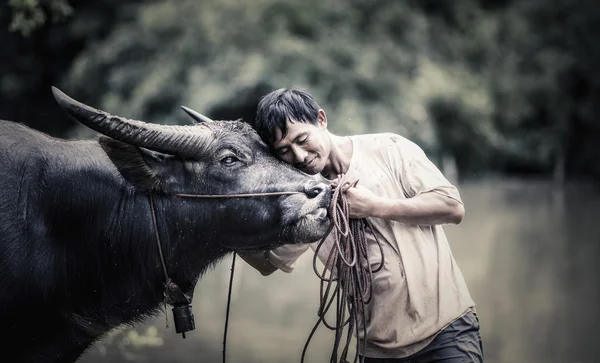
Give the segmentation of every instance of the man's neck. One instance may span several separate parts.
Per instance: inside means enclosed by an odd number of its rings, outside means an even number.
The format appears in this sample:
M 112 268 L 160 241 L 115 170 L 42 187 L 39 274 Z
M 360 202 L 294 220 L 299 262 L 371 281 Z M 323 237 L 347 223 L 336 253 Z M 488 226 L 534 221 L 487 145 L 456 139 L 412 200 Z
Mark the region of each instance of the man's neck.
M 353 155 L 353 147 L 351 139 L 348 137 L 337 136 L 330 133 L 331 147 L 328 161 L 321 173 L 322 176 L 330 180 L 336 179 L 338 175 L 347 172 Z

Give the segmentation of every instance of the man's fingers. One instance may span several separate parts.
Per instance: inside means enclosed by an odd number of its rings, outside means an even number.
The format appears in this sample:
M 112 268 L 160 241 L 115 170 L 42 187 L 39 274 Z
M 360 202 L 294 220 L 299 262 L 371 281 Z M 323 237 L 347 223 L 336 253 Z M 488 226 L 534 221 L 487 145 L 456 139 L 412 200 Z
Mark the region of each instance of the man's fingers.
M 348 189 L 352 187 L 356 187 L 359 181 L 359 179 L 356 179 L 356 180 L 348 182 L 345 182 L 342 187 L 342 192 L 344 192 L 348 190 Z M 331 186 L 332 188 L 336 188 L 339 187 L 339 178 L 337 178 L 332 181 L 331 182 Z
M 356 187 L 359 181 L 359 179 L 355 179 L 357 180 L 350 182 L 346 182 L 343 187 L 342 190 L 343 191 L 347 191 L 349 188 Z
M 330 184 L 332 188 L 336 188 L 339 184 L 339 179 L 337 178 L 333 180 L 330 183 Z
M 349 189 L 356 186 L 353 185 L 348 183 L 345 183 L 343 187 L 342 186 L 342 191 L 345 192 Z

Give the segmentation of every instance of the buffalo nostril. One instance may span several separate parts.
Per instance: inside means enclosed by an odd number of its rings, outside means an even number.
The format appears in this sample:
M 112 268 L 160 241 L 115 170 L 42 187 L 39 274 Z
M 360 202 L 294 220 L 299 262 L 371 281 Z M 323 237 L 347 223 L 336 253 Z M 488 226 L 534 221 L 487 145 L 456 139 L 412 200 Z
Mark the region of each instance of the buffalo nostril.
M 305 185 L 305 191 L 306 195 L 310 198 L 314 198 L 318 196 L 325 191 L 327 185 L 323 183 L 315 182 L 310 182 Z
M 314 187 L 310 189 L 305 193 L 307 194 L 309 198 L 314 198 L 318 196 L 321 192 L 322 190 L 318 187 Z

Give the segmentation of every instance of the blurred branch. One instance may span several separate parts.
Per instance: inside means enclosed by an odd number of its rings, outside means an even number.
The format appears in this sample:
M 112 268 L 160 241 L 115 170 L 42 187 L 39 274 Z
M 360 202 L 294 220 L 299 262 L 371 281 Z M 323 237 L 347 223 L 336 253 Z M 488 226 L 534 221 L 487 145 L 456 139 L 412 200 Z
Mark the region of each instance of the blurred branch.
M 413 140 L 427 151 L 454 155 L 461 171 L 498 171 L 502 173 L 593 174 L 600 178 L 600 117 L 600 51 L 595 46 L 600 29 L 600 8 L 595 0 L 554 0 L 549 7 L 546 0 L 408 0 L 351 0 L 346 2 L 307 0 L 244 2 L 237 0 L 95 0 L 8 0 L 0 8 L 0 43 L 9 56 L 0 58 L 0 97 L 11 102 L 0 103 L 0 114 L 60 133 L 72 126 L 63 118 L 48 92 L 50 85 L 60 84 L 80 100 L 131 118 L 171 124 L 189 122 L 177 105 L 185 104 L 217 118 L 252 118 L 259 96 L 275 88 L 293 85 L 309 89 L 330 116 L 332 130 L 338 133 L 395 132 Z M 54 112 L 54 125 L 45 119 Z M 69 134 L 79 137 L 78 130 L 71 128 Z
M 46 24 L 48 18 L 51 18 L 53 23 L 63 20 L 73 13 L 73 9 L 67 0 L 14 0 L 10 0 L 9 5 L 12 9 L 12 20 L 9 26 L 10 32 L 19 32 L 22 36 L 27 37 L 33 32 Z

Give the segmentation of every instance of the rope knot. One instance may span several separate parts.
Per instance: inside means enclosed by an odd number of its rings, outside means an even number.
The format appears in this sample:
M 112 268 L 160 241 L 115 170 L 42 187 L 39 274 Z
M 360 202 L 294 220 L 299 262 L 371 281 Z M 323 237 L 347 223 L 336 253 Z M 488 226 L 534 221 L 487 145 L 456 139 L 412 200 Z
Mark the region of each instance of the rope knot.
M 183 303 L 186 304 L 191 304 L 191 298 L 183 292 L 179 286 L 169 277 L 165 284 L 165 289 L 164 294 L 166 303 L 173 306 L 178 305 Z

